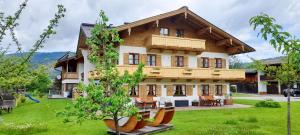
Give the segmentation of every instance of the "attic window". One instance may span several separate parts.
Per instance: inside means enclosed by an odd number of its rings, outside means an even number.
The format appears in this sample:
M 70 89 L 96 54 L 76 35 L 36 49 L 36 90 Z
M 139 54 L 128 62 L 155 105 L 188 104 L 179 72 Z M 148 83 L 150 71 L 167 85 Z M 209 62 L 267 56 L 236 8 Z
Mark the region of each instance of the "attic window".
M 184 30 L 182 29 L 176 29 L 176 37 L 184 37 Z
M 160 35 L 163 36 L 168 36 L 169 34 L 169 29 L 167 28 L 160 28 Z

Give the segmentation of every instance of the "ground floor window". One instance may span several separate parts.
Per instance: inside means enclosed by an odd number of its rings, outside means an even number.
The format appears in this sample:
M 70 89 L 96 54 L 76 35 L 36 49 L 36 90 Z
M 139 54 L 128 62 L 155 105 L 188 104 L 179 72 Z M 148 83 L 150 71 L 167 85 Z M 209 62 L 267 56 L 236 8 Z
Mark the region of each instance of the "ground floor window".
M 73 83 L 68 83 L 67 85 L 66 83 L 66 87 L 65 91 L 72 91 L 75 86 L 76 88 L 77 84 Z
M 202 94 L 205 95 L 209 95 L 209 85 L 202 85 Z
M 134 86 L 130 88 L 129 93 L 130 96 L 138 96 L 139 92 L 138 94 L 139 88 L 138 86 Z
M 186 96 L 186 85 L 175 85 L 174 97 L 175 96 Z
M 223 94 L 222 91 L 222 85 L 216 85 L 215 89 L 216 87 L 216 95 L 222 95 Z
M 147 85 L 147 95 L 150 96 L 156 96 L 156 85 Z

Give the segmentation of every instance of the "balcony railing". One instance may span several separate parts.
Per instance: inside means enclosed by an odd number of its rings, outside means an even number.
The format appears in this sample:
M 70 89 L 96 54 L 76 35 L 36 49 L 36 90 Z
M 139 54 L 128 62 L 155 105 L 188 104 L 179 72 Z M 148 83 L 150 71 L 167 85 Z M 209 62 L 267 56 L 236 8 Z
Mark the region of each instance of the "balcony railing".
M 62 79 L 78 79 L 78 73 L 76 72 L 65 72 L 64 74 L 63 72 Z
M 145 66 L 143 70 L 144 74 L 146 74 L 148 79 L 149 78 L 158 78 L 179 79 L 211 79 L 232 80 L 244 80 L 245 78 L 245 72 L 244 70 L 236 69 L 221 69 L 201 68 L 187 68 L 167 67 L 153 67 Z M 135 66 L 118 66 L 118 70 L 122 75 L 127 69 L 129 73 L 133 73 L 138 68 Z M 89 74 L 89 78 L 92 79 L 96 79 L 98 78 L 100 74 L 92 70 Z
M 145 44 L 148 48 L 155 48 L 168 49 L 185 50 L 197 51 L 201 51 L 205 50 L 205 40 L 199 39 L 189 38 L 175 37 L 169 36 L 151 35 L 147 40 Z

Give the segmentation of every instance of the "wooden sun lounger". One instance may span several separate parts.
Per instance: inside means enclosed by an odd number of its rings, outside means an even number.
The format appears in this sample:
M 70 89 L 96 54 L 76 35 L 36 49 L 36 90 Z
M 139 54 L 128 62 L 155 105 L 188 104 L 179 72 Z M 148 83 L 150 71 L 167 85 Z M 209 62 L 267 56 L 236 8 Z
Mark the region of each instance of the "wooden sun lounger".
M 165 111 L 165 116 L 161 124 L 168 124 L 173 118 L 175 111 L 174 107 L 170 107 L 165 109 L 166 113 Z
M 155 127 L 161 125 L 161 124 L 165 124 L 169 123 L 172 119 L 175 111 L 174 108 L 175 107 L 169 107 L 167 108 L 160 108 L 156 114 L 154 118 L 154 121 L 153 122 L 149 122 L 148 121 L 147 126 L 151 126 Z
M 139 112 L 140 115 L 142 115 L 142 119 L 140 120 L 139 121 L 136 115 L 129 117 L 128 121 L 123 125 L 118 127 L 120 132 L 124 132 L 126 133 L 131 132 L 138 129 L 143 128 L 145 125 L 146 127 L 146 122 L 144 118 L 149 117 L 150 115 L 150 111 L 145 111 L 147 112 Z M 106 126 L 110 129 L 114 131 L 116 129 L 115 127 L 115 123 L 113 119 L 105 119 L 103 120 Z

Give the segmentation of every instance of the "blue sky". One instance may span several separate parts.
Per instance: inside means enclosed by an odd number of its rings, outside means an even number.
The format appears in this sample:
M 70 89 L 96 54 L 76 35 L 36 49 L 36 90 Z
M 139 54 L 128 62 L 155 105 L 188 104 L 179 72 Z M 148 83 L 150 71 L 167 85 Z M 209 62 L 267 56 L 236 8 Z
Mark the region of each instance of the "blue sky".
M 202 17 L 245 42 L 256 49 L 256 52 L 239 55 L 242 60 L 249 61 L 250 57 L 257 59 L 269 58 L 271 57 L 280 56 L 268 43 L 258 38 L 257 33 L 253 31 L 249 24 L 249 19 L 253 16 L 257 15 L 262 12 L 266 13 L 276 18 L 278 23 L 283 25 L 284 29 L 299 37 L 300 31 L 300 2 L 296 0 L 226 0 L 125 0 L 52 0 L 29 0 L 28 6 L 25 10 L 19 22 L 21 24 L 17 29 L 16 33 L 25 50 L 29 50 L 33 43 L 38 37 L 42 30 L 48 24 L 48 20 L 55 14 L 57 4 L 63 4 L 67 9 L 66 17 L 61 20 L 61 23 L 57 29 L 57 34 L 45 43 L 45 48 L 39 51 L 53 52 L 54 51 L 75 51 L 78 37 L 80 23 L 94 23 L 97 18 L 97 14 L 100 9 L 102 9 L 106 12 L 110 19 L 110 23 L 117 25 L 121 24 L 124 22 L 129 22 L 177 9 L 183 6 L 187 6 L 193 11 Z M 16 0 L 0 0 L 0 11 L 11 15 L 16 9 L 20 1 Z M 10 39 L 6 39 L 4 43 L 10 43 Z

